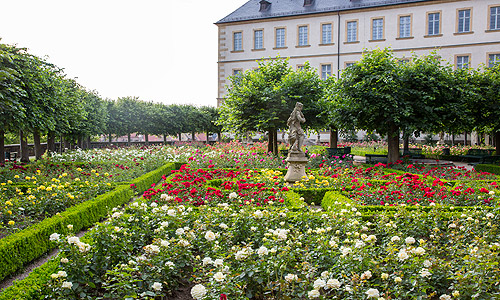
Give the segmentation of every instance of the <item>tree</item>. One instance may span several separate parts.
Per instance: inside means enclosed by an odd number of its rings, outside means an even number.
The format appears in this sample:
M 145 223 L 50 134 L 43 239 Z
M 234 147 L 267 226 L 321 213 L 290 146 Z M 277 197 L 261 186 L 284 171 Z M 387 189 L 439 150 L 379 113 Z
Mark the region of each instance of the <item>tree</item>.
M 220 140 L 221 130 L 222 132 L 222 126 L 216 124 L 217 120 L 218 122 L 219 116 L 218 109 L 214 107 L 210 106 L 203 106 L 200 108 L 201 116 L 201 129 L 205 131 L 207 136 L 207 145 L 209 141 L 209 134 L 212 133 L 217 133 Z
M 477 125 L 477 129 L 482 129 L 493 133 L 496 147 L 496 155 L 500 155 L 500 109 L 499 111 L 500 103 L 500 64 L 497 64 L 492 67 L 487 68 L 481 73 L 475 73 L 475 79 L 476 85 L 479 90 L 478 92 L 480 96 L 475 102 L 470 102 L 472 107 L 473 114 L 475 117 L 475 121 Z
M 303 69 L 295 71 L 289 65 L 287 59 L 279 59 L 259 62 L 259 70 L 250 70 L 230 78 L 232 84 L 221 108 L 218 124 L 223 125 L 225 131 L 240 133 L 251 131 L 269 132 L 268 152 L 277 153 L 277 130 L 286 128 L 286 122 L 296 102 L 301 102 L 305 105 L 303 112 L 307 122 L 303 125 L 307 128 L 318 128 L 323 121 L 316 117 L 320 112 L 318 101 L 322 96 L 323 91 L 317 73 L 307 64 Z
M 377 130 L 380 134 L 388 134 L 388 162 L 396 162 L 399 158 L 399 139 L 400 129 L 407 127 L 406 119 L 413 114 L 411 102 L 400 94 L 401 86 L 399 64 L 390 50 L 386 49 L 366 52 L 360 61 L 344 71 L 338 82 L 335 97 L 335 105 L 331 107 L 334 109 L 335 122 L 348 129 L 353 123 L 356 128 L 371 131 Z

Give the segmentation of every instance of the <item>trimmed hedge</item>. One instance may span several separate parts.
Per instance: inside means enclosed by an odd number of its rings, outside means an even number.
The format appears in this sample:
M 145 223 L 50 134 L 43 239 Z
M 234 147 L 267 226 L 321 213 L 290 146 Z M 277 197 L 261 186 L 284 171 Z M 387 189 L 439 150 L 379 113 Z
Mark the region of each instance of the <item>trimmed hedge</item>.
M 285 204 L 291 209 L 294 210 L 298 210 L 308 205 L 305 203 L 303 199 L 299 194 L 292 191 L 288 191 L 284 193 L 285 200 Z
M 476 171 L 492 173 L 493 174 L 500 175 L 500 165 L 486 164 L 478 164 L 474 167 Z
M 27 263 L 39 257 L 55 246 L 49 241 L 49 236 L 55 232 L 67 232 L 66 226 L 72 224 L 75 232 L 91 226 L 96 222 L 105 217 L 112 208 L 123 204 L 129 201 L 134 194 L 129 185 L 122 185 L 107 193 L 69 208 L 65 211 L 50 218 L 44 220 L 17 233 L 6 237 L 0 240 L 0 281 L 20 269 Z M 178 164 L 169 163 L 132 181 L 138 190 L 145 190 L 158 181 L 161 176 L 167 172 L 176 168 Z
M 316 204 L 320 204 L 326 192 L 332 191 L 332 188 L 313 188 L 305 189 L 291 188 L 290 190 L 302 196 L 307 204 L 315 203 Z

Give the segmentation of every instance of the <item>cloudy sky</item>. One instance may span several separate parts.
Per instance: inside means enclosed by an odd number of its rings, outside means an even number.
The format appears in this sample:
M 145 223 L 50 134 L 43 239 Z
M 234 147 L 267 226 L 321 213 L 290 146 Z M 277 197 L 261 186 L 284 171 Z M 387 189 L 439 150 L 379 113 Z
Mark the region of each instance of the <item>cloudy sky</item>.
M 96 90 L 104 98 L 114 99 L 124 96 L 136 96 L 143 100 L 167 103 L 178 103 L 215 106 L 217 94 L 217 27 L 213 24 L 244 4 L 248 0 L 44 0 L 0 0 L 0 42 L 28 48 L 30 53 L 40 56 L 47 56 L 49 61 L 64 69 L 66 74 L 90 90 Z

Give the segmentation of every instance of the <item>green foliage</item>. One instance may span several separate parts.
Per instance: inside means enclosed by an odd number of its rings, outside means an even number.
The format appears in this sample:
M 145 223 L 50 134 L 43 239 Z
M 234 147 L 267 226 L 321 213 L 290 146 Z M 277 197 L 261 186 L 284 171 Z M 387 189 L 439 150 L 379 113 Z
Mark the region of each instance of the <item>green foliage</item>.
M 493 174 L 500 175 L 500 167 L 499 165 L 483 164 L 479 164 L 474 167 L 476 171 L 492 173 Z

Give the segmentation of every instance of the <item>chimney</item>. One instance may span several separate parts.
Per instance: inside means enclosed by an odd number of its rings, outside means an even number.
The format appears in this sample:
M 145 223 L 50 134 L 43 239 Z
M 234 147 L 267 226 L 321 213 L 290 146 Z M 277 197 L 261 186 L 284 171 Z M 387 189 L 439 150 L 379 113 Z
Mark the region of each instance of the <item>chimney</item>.
M 260 3 L 260 7 L 259 11 L 262 12 L 269 10 L 269 8 L 271 5 L 271 3 L 265 0 L 262 0 L 258 3 Z
M 304 0 L 304 4 L 303 5 L 304 7 L 313 5 L 314 0 Z

